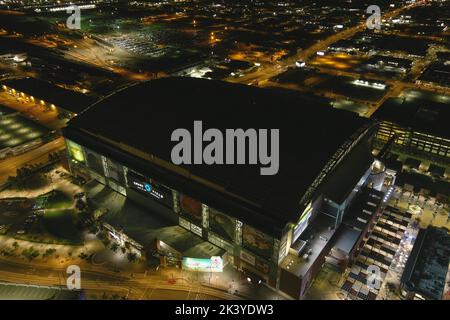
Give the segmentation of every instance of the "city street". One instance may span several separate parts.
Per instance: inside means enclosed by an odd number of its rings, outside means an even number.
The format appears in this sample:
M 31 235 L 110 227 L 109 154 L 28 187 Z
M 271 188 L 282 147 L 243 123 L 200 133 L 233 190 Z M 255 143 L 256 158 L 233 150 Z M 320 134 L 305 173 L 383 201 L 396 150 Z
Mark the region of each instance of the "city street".
M 59 285 L 64 278 L 64 268 L 72 264 L 79 265 L 87 276 L 87 280 L 83 275 L 83 288 L 87 289 L 88 294 L 99 296 L 106 292 L 110 296 L 126 292 L 129 299 L 240 299 L 244 298 L 259 299 L 291 299 L 258 283 L 249 283 L 242 273 L 230 266 L 226 266 L 223 273 L 216 273 L 185 271 L 174 268 L 147 269 L 145 262 L 131 263 L 127 260 L 127 256 L 119 251 L 113 253 L 110 248 L 105 248 L 101 241 L 92 234 L 84 233 L 84 245 L 79 246 L 56 244 L 35 243 L 0 235 L 0 253 L 15 251 L 14 256 L 0 256 L 2 274 L 0 280 L 13 282 L 46 285 Z M 0 193 L 1 198 L 22 197 L 33 198 L 50 191 L 56 189 L 72 196 L 85 190 L 70 182 L 67 175 L 62 177 L 54 172 L 65 172 L 61 167 L 57 167 L 48 173 L 52 183 L 42 188 L 30 190 L 5 190 Z M 32 247 L 36 252 L 43 253 L 49 249 L 56 250 L 49 258 L 42 255 L 32 261 L 24 261 L 24 257 L 17 254 L 23 249 L 13 250 L 15 244 L 20 248 L 27 248 Z M 110 200 L 105 201 L 117 205 L 124 202 L 124 197 L 107 187 Z M 146 225 L 141 229 L 146 235 L 154 228 L 160 226 L 157 217 L 145 221 Z M 131 214 L 130 209 L 137 211 L 138 207 L 128 204 L 127 217 Z M 114 216 L 120 212 L 120 206 L 110 213 Z M 88 261 L 78 258 L 83 255 L 92 257 Z M 233 288 L 234 295 L 229 294 L 231 283 Z M 135 229 L 128 221 L 128 228 Z M 142 218 L 142 214 L 134 213 Z M 140 224 L 145 223 L 140 218 Z M 144 214 L 149 217 L 148 212 Z
M 287 70 L 287 67 L 294 66 L 296 61 L 306 61 L 315 55 L 319 51 L 326 50 L 328 46 L 342 39 L 346 39 L 367 28 L 365 21 L 355 26 L 338 33 L 334 34 L 327 38 L 317 42 L 317 43 L 305 49 L 298 50 L 297 54 L 277 62 L 271 65 L 263 65 L 254 72 L 245 75 L 239 78 L 228 78 L 226 81 L 246 84 L 255 83 L 259 85 L 278 75 Z M 406 10 L 418 5 L 422 5 L 422 3 L 415 3 L 383 13 L 383 19 L 389 19 L 396 16 L 405 10 Z
M 374 300 L 437 299 L 450 294 L 449 252 L 450 238 L 450 125 L 450 49 L 449 42 L 450 0 L 433 0 L 369 3 L 345 0 L 325 1 L 228 1 L 192 0 L 162 1 L 26 1 L 0 0 L 0 279 L 1 299 L 14 298 L 112 300 L 258 300 L 302 300 Z M 82 295 L 77 291 L 64 295 L 69 266 L 80 266 Z
M 134 300 L 143 299 L 175 299 L 180 300 L 239 299 L 239 298 L 228 293 L 202 286 L 198 284 L 182 283 L 177 283 L 173 284 L 168 282 L 170 275 L 162 274 L 147 273 L 147 277 L 144 273 L 131 275 L 130 273 L 119 275 L 102 270 L 91 270 L 80 264 L 81 270 L 81 285 L 88 299 L 97 298 L 101 298 L 104 292 L 109 297 L 116 295 Z M 16 263 L 0 258 L 0 267 L 2 271 L 0 278 L 1 281 L 34 285 L 49 286 L 65 286 L 67 277 L 66 269 L 61 267 L 57 268 L 50 268 L 46 265 L 42 265 L 25 263 Z
M 48 162 L 48 155 L 51 153 L 58 152 L 64 149 L 65 147 L 64 139 L 61 137 L 39 147 L 17 156 L 12 156 L 0 161 L 0 185 L 6 182 L 9 176 L 15 176 L 17 169 L 25 166 L 39 163 L 43 164 Z

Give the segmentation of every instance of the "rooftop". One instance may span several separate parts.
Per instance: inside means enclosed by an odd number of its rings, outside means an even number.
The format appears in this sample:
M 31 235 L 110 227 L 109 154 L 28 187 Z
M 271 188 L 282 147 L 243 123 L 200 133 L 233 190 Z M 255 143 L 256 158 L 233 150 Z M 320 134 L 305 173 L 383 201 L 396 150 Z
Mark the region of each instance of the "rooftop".
M 338 228 L 333 238 L 333 248 L 339 249 L 348 255 L 353 249 L 361 235 L 370 223 L 374 219 L 374 215 L 378 209 L 383 199 L 383 193 L 374 189 L 363 187 L 361 193 L 357 195 L 353 202 L 345 213 L 343 219 L 343 221 Z
M 48 82 L 34 78 L 24 78 L 20 79 L 15 79 L 2 82 L 2 84 L 21 92 L 23 92 L 38 99 L 46 101 L 73 113 L 79 113 L 95 101 L 95 98 L 73 91 L 68 90 Z
M 301 209 L 299 202 L 308 188 L 337 150 L 360 128 L 369 124 L 368 120 L 349 112 L 333 109 L 323 100 L 288 91 L 272 90 L 208 80 L 188 78 L 165 78 L 132 86 L 96 103 L 71 121 L 65 131 L 67 137 L 89 148 L 103 148 L 102 152 L 113 158 L 119 156 L 122 163 L 132 154 L 136 166 L 136 157 L 140 158 L 141 164 L 138 169 L 163 183 L 201 199 L 209 199 L 216 209 L 231 212 L 245 221 L 260 225 L 267 231 L 283 228 L 287 222 L 295 220 Z M 260 175 L 260 165 L 182 165 L 183 173 L 171 163 L 171 148 L 176 144 L 171 142 L 171 133 L 178 128 L 185 128 L 192 132 L 194 120 L 203 120 L 203 128 L 216 128 L 223 132 L 228 128 L 263 128 L 280 130 L 280 162 L 278 174 L 264 176 Z M 230 209 L 222 198 L 224 194 L 240 204 Z M 210 188 L 213 184 L 220 191 L 221 196 L 213 195 Z M 170 174 L 177 175 L 171 181 Z M 200 181 L 203 186 L 195 184 Z
M 360 236 L 361 232 L 354 229 L 342 223 L 338 228 L 334 237 L 333 242 L 333 249 L 338 249 L 342 252 L 348 254 L 352 251 Z
M 335 225 L 335 219 L 332 218 L 323 214 L 319 214 L 313 221 L 311 224 L 299 238 L 306 242 L 306 246 L 301 250 L 304 252 L 310 252 L 306 258 L 292 254 L 289 254 L 285 257 L 280 266 L 298 277 L 304 277 L 319 256 L 326 247 L 328 243 L 335 233 L 336 232 Z
M 375 64 L 386 65 L 394 67 L 403 68 L 410 68 L 412 64 L 412 61 L 407 59 L 400 58 L 388 56 L 380 55 L 376 55 L 374 56 L 373 56 L 364 63 L 367 64 Z
M 443 87 L 450 87 L 450 64 L 447 62 L 443 62 L 439 61 L 431 64 L 427 68 L 420 77 L 420 80 L 431 82 L 435 83 Z
M 373 216 L 380 206 L 385 193 L 371 188 L 363 187 L 361 193 L 357 195 L 353 202 L 345 214 L 343 218 L 343 224 L 361 233 L 365 229 L 367 225 L 373 218 Z
M 45 136 L 51 132 L 48 129 L 37 123 L 24 117 L 18 113 L 12 114 L 7 117 L 0 118 L 0 150 L 7 148 L 13 148 L 20 145 L 25 143 Z
M 81 299 L 83 295 L 81 291 L 77 290 L 69 290 L 65 288 L 55 287 L 28 285 L 19 284 L 11 283 L 0 283 L 0 299 L 3 300 L 77 300 Z
M 11 115 L 17 113 L 18 113 L 18 112 L 3 105 L 0 105 L 0 118 L 4 116 Z
M 446 277 L 448 271 L 450 259 L 450 236 L 447 229 L 443 228 L 430 227 L 426 229 L 421 229 L 415 241 L 414 246 L 408 259 L 401 280 L 409 290 L 416 292 L 430 299 L 438 300 L 442 299 Z
M 372 116 L 377 119 L 394 122 L 401 126 L 412 129 L 419 132 L 432 134 L 446 138 L 450 138 L 450 128 L 448 125 L 448 120 L 450 117 L 450 109 L 448 108 L 449 98 L 441 95 L 431 94 L 431 95 L 421 91 L 409 91 L 403 98 L 389 98 Z

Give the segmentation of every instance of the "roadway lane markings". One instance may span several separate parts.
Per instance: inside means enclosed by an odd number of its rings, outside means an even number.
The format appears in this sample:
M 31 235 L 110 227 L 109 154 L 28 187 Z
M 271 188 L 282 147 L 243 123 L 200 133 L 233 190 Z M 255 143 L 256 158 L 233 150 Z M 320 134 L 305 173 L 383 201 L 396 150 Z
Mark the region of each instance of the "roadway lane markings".
M 198 300 L 198 297 L 200 292 L 200 288 L 199 286 L 196 294 L 195 299 L 196 300 Z
M 155 287 L 153 287 L 150 293 L 150 294 L 147 299 L 149 300 L 151 297 L 155 289 Z
M 189 298 L 192 288 L 192 286 L 190 286 L 189 289 L 186 299 L 187 300 L 189 300 Z

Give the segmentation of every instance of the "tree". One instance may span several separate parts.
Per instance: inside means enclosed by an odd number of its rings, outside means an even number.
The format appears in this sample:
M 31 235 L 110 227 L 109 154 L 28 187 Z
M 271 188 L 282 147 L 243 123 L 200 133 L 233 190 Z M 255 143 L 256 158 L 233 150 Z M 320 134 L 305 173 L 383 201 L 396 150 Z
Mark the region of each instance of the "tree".
M 137 259 L 137 254 L 133 252 L 129 252 L 127 255 L 127 258 L 129 262 L 135 262 Z
M 111 242 L 107 235 L 107 234 L 103 229 L 97 236 L 98 239 L 102 241 L 102 243 L 106 246 L 104 247 L 108 247 Z
M 44 252 L 43 257 L 47 257 L 50 256 L 56 252 L 56 249 L 53 248 L 49 248 Z
M 76 202 L 76 207 L 79 211 L 83 211 L 87 206 L 85 202 L 83 200 L 79 199 Z
M 119 247 L 119 246 L 118 244 L 114 242 L 111 246 L 112 247 L 110 247 L 113 252 L 117 252 L 117 251 Z
M 87 259 L 88 257 L 88 255 L 83 252 L 82 251 L 79 255 L 79 258 L 82 259 Z
M 8 176 L 7 181 L 8 183 L 13 184 L 15 182 L 16 178 L 17 177 L 12 176 Z
M 39 251 L 35 250 L 34 247 L 31 247 L 22 251 L 22 255 L 30 261 L 31 261 L 39 256 Z
M 397 290 L 395 289 L 397 289 L 395 284 L 391 282 L 388 282 L 386 285 L 388 290 L 393 293 Z
M 97 225 L 95 223 L 93 224 L 89 227 L 89 232 L 95 234 L 97 233 L 99 229 Z

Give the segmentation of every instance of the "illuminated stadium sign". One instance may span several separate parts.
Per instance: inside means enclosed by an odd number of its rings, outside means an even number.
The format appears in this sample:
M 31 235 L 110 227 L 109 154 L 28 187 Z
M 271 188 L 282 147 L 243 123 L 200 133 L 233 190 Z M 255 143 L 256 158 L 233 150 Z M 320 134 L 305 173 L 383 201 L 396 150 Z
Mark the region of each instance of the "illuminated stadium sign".
M 154 188 L 151 184 L 146 182 L 144 183 L 137 181 L 132 181 L 133 187 L 134 187 L 144 192 L 148 193 L 154 197 L 160 200 L 164 199 L 164 195 L 156 190 Z
M 75 161 L 83 162 L 85 161 L 84 152 L 83 154 L 83 149 L 81 146 L 74 142 L 69 140 L 66 140 L 67 145 L 71 158 L 77 160 Z
M 148 181 L 148 179 L 141 177 L 136 174 L 129 172 L 128 175 L 128 183 L 131 188 L 145 194 L 149 195 L 170 207 L 172 207 L 172 194 L 170 190 L 161 185 L 160 185 L 153 181 Z
M 209 259 L 189 258 L 183 258 L 183 268 L 187 270 L 203 272 L 223 272 L 223 262 L 222 258 L 217 256 L 214 256 Z
M 308 225 L 310 219 L 313 211 L 312 204 L 313 203 L 309 203 L 302 214 L 294 230 L 294 234 L 293 241 L 297 240 L 297 238 L 301 235 Z

